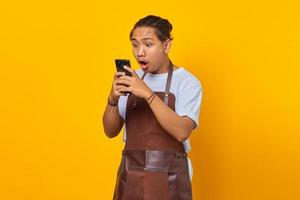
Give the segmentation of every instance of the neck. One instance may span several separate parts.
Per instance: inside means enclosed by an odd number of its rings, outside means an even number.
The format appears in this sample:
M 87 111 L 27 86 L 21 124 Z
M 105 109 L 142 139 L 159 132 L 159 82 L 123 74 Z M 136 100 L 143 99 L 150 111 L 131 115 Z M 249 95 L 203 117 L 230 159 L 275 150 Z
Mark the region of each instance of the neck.
M 169 58 L 167 57 L 164 61 L 161 66 L 156 72 L 151 72 L 155 74 L 167 73 L 168 71 L 168 69 L 170 62 Z

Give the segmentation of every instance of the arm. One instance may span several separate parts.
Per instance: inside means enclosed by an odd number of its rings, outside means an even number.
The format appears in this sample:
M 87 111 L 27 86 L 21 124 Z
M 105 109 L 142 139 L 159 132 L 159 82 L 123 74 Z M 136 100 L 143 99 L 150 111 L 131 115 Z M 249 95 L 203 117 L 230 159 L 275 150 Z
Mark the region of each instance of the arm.
M 187 117 L 180 116 L 164 103 L 161 99 L 156 96 L 155 96 L 150 105 L 151 108 L 154 114 L 161 125 L 166 131 L 175 137 L 178 141 L 182 142 L 187 139 L 190 135 L 193 129 L 194 125 L 194 121 L 191 119 Z M 152 94 L 148 95 L 149 96 Z
M 124 87 L 126 86 L 122 85 L 117 85 L 116 80 L 120 77 L 118 76 L 123 75 L 126 73 L 120 72 L 116 72 L 114 78 L 111 91 L 108 100 L 103 116 L 102 121 L 104 129 L 104 131 L 107 137 L 112 138 L 117 136 L 121 130 L 123 126 L 124 122 L 123 118 L 119 115 L 118 102 L 119 99 L 121 95 L 125 95 L 119 92 L 119 90 Z M 115 106 L 109 105 L 111 104 L 115 104 Z
M 124 121 L 120 116 L 119 114 L 118 105 L 114 106 L 112 106 L 107 103 L 102 120 L 104 129 L 104 131 L 107 137 L 112 138 L 117 136 L 123 127 Z M 111 97 L 108 98 L 111 99 Z

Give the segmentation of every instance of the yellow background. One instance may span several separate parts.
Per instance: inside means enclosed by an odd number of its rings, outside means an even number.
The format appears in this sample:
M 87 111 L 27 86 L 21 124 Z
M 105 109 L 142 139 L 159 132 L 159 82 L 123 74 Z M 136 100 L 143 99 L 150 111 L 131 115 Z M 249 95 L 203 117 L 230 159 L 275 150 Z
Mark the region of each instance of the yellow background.
M 120 160 L 122 145 L 121 134 L 116 138 L 111 140 L 105 137 L 101 120 L 115 69 L 114 58 L 130 58 L 134 69 L 139 68 L 132 55 L 128 35 L 134 23 L 140 18 L 149 14 L 159 15 L 170 20 L 174 27 L 174 40 L 170 56 L 174 63 L 191 71 L 201 80 L 203 87 L 203 99 L 200 116 L 200 127 L 191 134 L 192 151 L 190 155 L 194 165 L 193 190 L 194 200 L 275 200 L 300 199 L 300 80 L 299 58 L 300 48 L 300 29 L 299 4 L 292 0 L 280 1 L 240 1 L 234 0 L 190 1 L 36 1 L 1 1 L 0 6 L 0 90 L 1 94 L 0 143 L 0 199 L 7 200 L 54 200 L 79 199 L 84 200 L 111 199 L 114 187 L 116 173 Z

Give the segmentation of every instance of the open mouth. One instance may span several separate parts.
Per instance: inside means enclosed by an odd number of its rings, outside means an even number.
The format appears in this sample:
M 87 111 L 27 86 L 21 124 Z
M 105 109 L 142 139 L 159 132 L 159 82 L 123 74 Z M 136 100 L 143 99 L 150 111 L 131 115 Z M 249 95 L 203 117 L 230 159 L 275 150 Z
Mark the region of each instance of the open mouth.
M 141 68 L 143 69 L 147 69 L 148 67 L 148 61 L 142 60 L 140 60 L 139 63 Z

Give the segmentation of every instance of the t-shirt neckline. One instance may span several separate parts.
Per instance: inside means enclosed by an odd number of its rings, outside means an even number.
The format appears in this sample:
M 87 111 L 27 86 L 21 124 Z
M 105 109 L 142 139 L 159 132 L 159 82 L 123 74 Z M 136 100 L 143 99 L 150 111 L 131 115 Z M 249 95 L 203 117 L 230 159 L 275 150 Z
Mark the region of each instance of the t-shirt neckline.
M 146 76 L 155 77 L 163 77 L 168 75 L 168 72 L 166 72 L 164 73 L 155 74 L 151 73 L 147 73 Z M 183 70 L 183 67 L 178 67 L 177 69 L 173 71 L 173 75 L 178 73 L 179 72 Z M 142 69 L 142 74 L 144 74 L 144 72 Z

